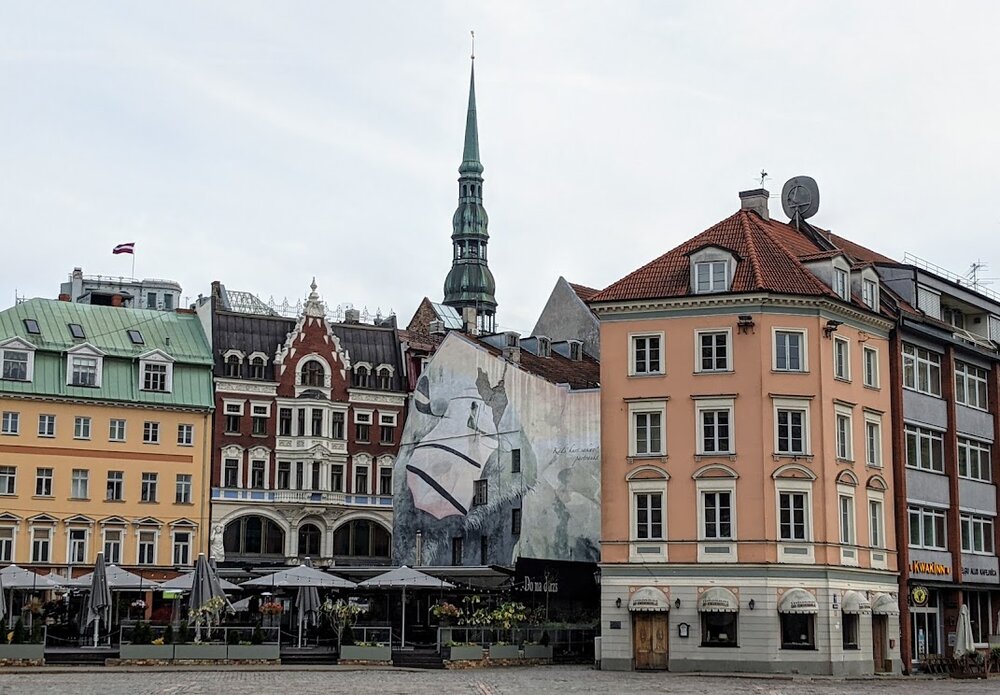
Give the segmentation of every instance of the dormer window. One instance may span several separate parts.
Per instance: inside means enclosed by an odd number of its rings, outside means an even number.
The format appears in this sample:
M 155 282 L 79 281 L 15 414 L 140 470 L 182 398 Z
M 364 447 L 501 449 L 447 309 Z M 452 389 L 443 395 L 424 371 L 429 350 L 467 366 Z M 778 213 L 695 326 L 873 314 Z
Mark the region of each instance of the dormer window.
M 695 263 L 695 292 L 699 294 L 704 293 L 722 292 L 728 290 L 728 262 L 724 260 L 699 261 Z
M 387 366 L 383 365 L 378 367 L 377 372 L 377 388 L 384 390 L 389 390 L 391 386 L 392 370 Z
M 862 299 L 865 305 L 874 311 L 877 311 L 879 302 L 878 295 L 878 282 L 866 278 L 862 280 Z
M 163 351 L 153 350 L 139 357 L 140 389 L 144 391 L 160 392 L 167 393 L 172 391 L 173 359 Z
M 551 343 L 549 339 L 544 337 L 539 337 L 537 341 L 538 349 L 538 354 L 540 357 L 547 358 L 551 356 Z
M 354 371 L 354 386 L 361 388 L 369 388 L 369 380 L 370 372 L 368 368 L 363 366 L 357 366 Z
M 225 376 L 231 378 L 239 378 L 241 369 L 241 361 L 238 355 L 232 354 L 226 358 L 225 367 Z
M 582 361 L 582 342 L 570 340 L 569 343 L 569 356 L 572 361 Z
M 26 350 L 4 349 L 0 351 L 2 358 L 2 377 L 5 380 L 22 381 L 31 381 L 31 377 L 32 353 Z
M 70 355 L 70 367 L 71 383 L 74 386 L 95 387 L 99 386 L 99 358 L 94 356 L 84 355 Z
M 845 300 L 849 300 L 850 298 L 849 272 L 840 268 L 834 268 L 833 279 L 833 290 L 838 296 Z
M 265 358 L 258 356 L 252 358 L 250 364 L 250 375 L 251 379 L 262 380 L 265 378 Z

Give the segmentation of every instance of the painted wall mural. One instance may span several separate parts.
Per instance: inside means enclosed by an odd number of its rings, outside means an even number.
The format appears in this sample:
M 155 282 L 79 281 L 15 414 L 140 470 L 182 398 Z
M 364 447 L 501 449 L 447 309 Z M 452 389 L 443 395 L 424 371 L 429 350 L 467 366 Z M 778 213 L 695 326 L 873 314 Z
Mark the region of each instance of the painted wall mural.
M 514 366 L 461 335 L 451 333 L 427 364 L 411 403 L 394 472 L 394 563 L 416 562 L 416 532 L 421 530 L 421 564 L 450 565 L 456 553 L 464 565 L 494 564 L 511 565 L 519 557 L 597 562 L 600 527 L 600 460 L 599 391 L 570 391 Z

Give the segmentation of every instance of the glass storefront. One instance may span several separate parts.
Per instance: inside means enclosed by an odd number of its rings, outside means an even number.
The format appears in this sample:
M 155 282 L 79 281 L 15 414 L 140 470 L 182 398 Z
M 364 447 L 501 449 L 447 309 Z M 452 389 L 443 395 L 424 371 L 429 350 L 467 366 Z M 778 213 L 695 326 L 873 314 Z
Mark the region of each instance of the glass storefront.
M 939 602 L 939 592 L 935 590 L 930 590 L 925 606 L 911 606 L 911 658 L 914 664 L 920 662 L 927 655 L 943 654 L 941 632 L 941 624 Z

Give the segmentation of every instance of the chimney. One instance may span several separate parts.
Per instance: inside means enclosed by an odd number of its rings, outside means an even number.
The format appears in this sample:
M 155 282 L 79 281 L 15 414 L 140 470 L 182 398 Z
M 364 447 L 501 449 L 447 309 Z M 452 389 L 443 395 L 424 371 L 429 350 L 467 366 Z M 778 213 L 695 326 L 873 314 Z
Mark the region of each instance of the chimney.
M 121 307 L 123 304 L 123 299 L 121 294 L 114 294 L 111 298 L 111 306 L 117 307 Z
M 766 189 L 761 188 L 753 190 L 741 191 L 739 195 L 741 202 L 741 209 L 755 211 L 763 220 L 769 220 L 769 214 L 768 203 L 769 193 Z
M 354 308 L 345 310 L 344 315 L 344 322 L 350 324 L 356 324 L 360 323 L 360 311 Z
M 478 331 L 477 324 L 477 312 L 475 307 L 463 307 L 462 311 L 463 331 L 470 335 L 477 335 Z
M 66 293 L 60 293 L 58 296 L 58 300 L 62 302 L 71 302 L 71 298 L 70 294 Z

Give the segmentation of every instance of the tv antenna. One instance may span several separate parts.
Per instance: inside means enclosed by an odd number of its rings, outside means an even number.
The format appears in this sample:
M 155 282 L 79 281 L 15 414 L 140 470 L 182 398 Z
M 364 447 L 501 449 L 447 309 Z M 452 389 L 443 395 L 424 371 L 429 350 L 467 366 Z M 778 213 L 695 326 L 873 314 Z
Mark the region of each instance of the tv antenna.
M 987 264 L 979 260 L 971 264 L 970 268 L 966 275 L 972 287 L 977 289 L 993 283 L 997 278 L 992 278 L 980 277 L 980 273 L 987 270 Z
M 800 222 L 815 215 L 819 206 L 819 192 L 817 183 L 813 178 L 806 176 L 797 176 L 790 179 L 784 184 L 781 196 L 783 209 L 787 217 L 798 227 Z

